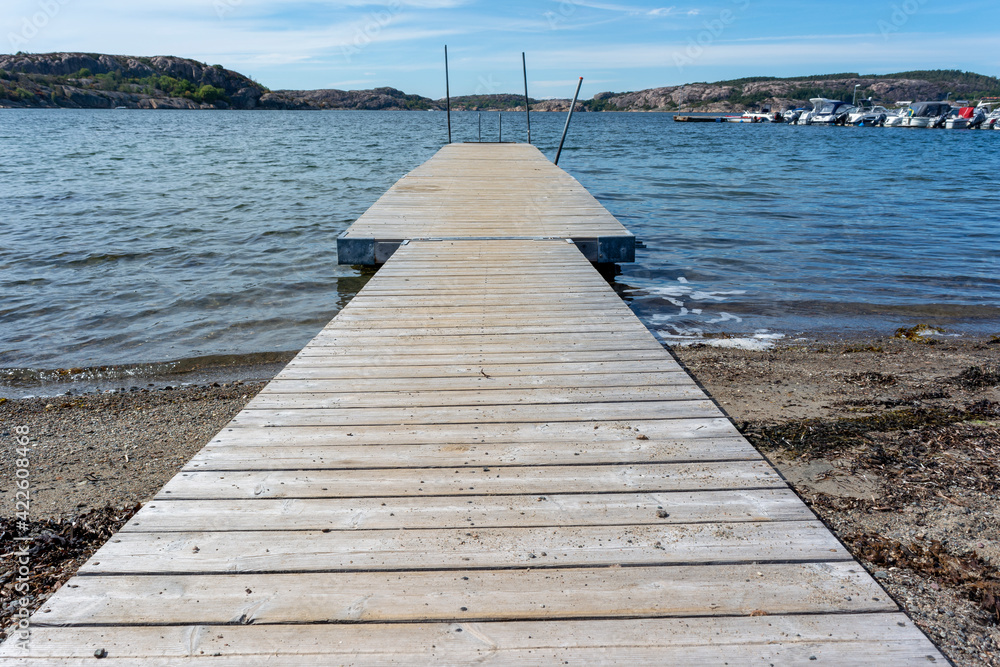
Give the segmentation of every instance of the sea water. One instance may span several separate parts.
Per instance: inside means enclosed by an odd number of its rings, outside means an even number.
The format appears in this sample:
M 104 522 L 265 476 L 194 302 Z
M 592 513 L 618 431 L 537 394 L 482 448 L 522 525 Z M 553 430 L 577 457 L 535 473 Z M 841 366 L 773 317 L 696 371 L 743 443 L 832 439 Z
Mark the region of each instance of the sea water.
M 371 273 L 336 264 L 336 238 L 401 176 L 433 155 L 448 138 L 442 112 L 269 112 L 76 110 L 0 110 L 0 367 L 5 383 L 28 383 L 57 369 L 115 367 L 137 376 L 179 368 L 281 360 L 310 340 L 363 285 Z M 615 279 L 615 288 L 647 326 L 669 343 L 723 336 L 763 347 L 780 338 L 881 336 L 923 322 L 953 335 L 1000 334 L 1000 132 L 673 122 L 667 113 L 577 113 L 560 162 L 646 245 Z M 483 141 L 498 140 L 498 113 L 454 113 L 454 141 Z M 531 118 L 532 142 L 552 158 L 566 116 L 540 112 Z M 504 141 L 525 141 L 524 114 L 506 113 L 501 121 Z

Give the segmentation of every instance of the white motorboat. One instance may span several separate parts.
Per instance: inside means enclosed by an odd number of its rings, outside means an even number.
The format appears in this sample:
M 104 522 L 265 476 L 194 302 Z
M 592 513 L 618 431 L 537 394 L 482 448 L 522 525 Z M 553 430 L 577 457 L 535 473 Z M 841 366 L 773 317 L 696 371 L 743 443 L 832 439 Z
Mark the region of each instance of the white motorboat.
M 812 108 L 801 112 L 794 124 L 803 125 L 810 125 L 813 118 L 826 101 L 831 101 L 824 98 L 811 98 L 810 101 Z
M 846 124 L 849 114 L 856 109 L 851 103 L 835 100 L 823 99 L 819 105 L 815 103 L 821 99 L 819 97 L 815 100 L 810 100 L 814 105 L 814 112 L 810 119 L 809 125 L 841 125 Z
M 981 111 L 982 115 L 974 118 L 970 123 L 969 127 L 972 129 L 996 129 L 999 121 L 1000 123 L 1000 105 L 993 109 L 993 102 L 982 102 L 976 107 L 977 111 Z
M 902 127 L 908 118 L 909 108 L 903 108 L 895 110 L 889 112 L 885 121 L 883 124 L 884 127 Z
M 861 101 L 860 105 L 852 112 L 848 115 L 847 124 L 859 126 L 876 126 L 884 124 L 889 116 L 889 111 L 883 106 L 875 105 L 870 97 L 869 99 Z
M 943 124 L 945 118 L 951 109 L 950 103 L 944 102 L 918 102 L 910 105 L 908 117 L 904 125 L 913 128 L 925 128 L 936 127 Z
M 791 124 L 795 124 L 799 118 L 806 109 L 802 108 L 798 108 L 794 109 L 789 109 L 783 112 L 782 115 L 784 122 Z
M 984 121 L 989 110 L 989 106 L 978 105 L 977 107 L 967 106 L 952 109 L 947 116 L 943 125 L 945 129 L 965 129 L 978 127 Z
M 779 123 L 784 122 L 783 116 L 779 113 L 771 111 L 770 106 L 764 106 L 760 112 L 752 112 L 748 110 L 739 116 L 727 116 L 723 117 L 725 122 L 738 123 L 767 123 L 772 122 Z
M 961 109 L 952 109 L 947 116 L 944 123 L 944 129 L 967 129 L 969 124 L 969 118 L 962 113 L 967 109 L 972 109 L 972 107 L 964 107 Z

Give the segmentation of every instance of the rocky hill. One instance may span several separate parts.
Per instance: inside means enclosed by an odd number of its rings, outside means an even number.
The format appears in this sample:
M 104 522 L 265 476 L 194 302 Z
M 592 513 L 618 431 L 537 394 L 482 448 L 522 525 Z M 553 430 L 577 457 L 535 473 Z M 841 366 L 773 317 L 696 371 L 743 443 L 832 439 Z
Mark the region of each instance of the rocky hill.
M 443 110 L 446 101 L 435 100 L 390 88 L 366 90 L 270 90 L 245 76 L 223 67 L 170 56 L 141 57 L 78 53 L 20 54 L 0 56 L 0 107 L 132 108 L 163 109 L 294 109 Z M 697 83 L 620 93 L 604 92 L 578 104 L 581 111 L 700 111 L 731 112 L 768 104 L 775 108 L 807 105 L 810 97 L 850 99 L 857 84 L 860 97 L 873 97 L 887 104 L 905 100 L 938 100 L 951 93 L 953 99 L 1000 95 L 1000 79 L 956 70 L 935 70 L 882 75 L 837 74 L 785 79 L 758 77 L 712 83 Z M 523 111 L 523 97 L 517 94 L 455 96 L 451 101 L 453 109 L 488 111 Z M 531 100 L 532 111 L 567 111 L 570 99 Z
M 254 108 L 267 89 L 243 75 L 216 65 L 212 66 L 192 60 L 167 56 L 139 57 L 78 53 L 0 55 L 0 106 L 20 107 L 112 108 L 116 107 L 193 109 L 198 108 Z
M 390 88 L 356 91 L 326 90 L 303 91 L 285 90 L 272 91 L 243 75 L 223 67 L 170 56 L 141 57 L 78 53 L 0 55 L 0 107 L 126 108 L 165 109 L 425 109 L 439 107 L 433 100 Z
M 956 70 L 934 70 L 882 75 L 839 74 L 785 79 L 758 77 L 712 83 L 697 83 L 624 93 L 601 92 L 582 104 L 583 109 L 595 111 L 703 111 L 728 112 L 768 105 L 775 109 L 807 105 L 810 98 L 819 97 L 851 100 L 857 84 L 859 98 L 872 97 L 886 105 L 902 101 L 941 100 L 951 93 L 951 99 L 966 99 L 1000 95 L 1000 79 Z M 549 100 L 548 105 L 556 109 L 568 109 L 569 100 Z

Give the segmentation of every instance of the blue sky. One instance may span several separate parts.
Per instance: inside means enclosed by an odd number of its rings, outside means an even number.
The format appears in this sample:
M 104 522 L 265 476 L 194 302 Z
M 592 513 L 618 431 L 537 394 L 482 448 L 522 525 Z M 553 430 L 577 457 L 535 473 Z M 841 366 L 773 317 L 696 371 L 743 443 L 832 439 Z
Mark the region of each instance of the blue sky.
M 841 0 L 837 2 L 738 0 L 692 1 L 673 5 L 655 2 L 600 0 L 551 0 L 492 2 L 466 0 L 46 0 L 4 0 L 0 12 L 0 37 L 6 52 L 88 51 L 135 55 L 178 55 L 223 65 L 250 75 L 271 88 L 364 88 L 385 85 L 436 98 L 444 96 L 442 45 L 449 44 L 453 94 L 517 92 L 521 89 L 520 52 L 527 52 L 532 97 L 568 97 L 580 75 L 586 78 L 582 95 L 759 75 L 784 76 L 840 72 L 882 73 L 913 69 L 962 69 L 1000 76 L 1000 4 L 993 0 Z

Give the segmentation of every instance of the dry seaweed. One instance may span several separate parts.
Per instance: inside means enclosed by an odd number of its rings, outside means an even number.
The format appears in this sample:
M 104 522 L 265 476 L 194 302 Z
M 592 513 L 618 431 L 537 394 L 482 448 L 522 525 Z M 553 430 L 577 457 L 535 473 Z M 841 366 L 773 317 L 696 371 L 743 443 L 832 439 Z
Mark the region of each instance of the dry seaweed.
M 926 336 L 929 334 L 938 333 L 944 333 L 944 329 L 926 324 L 919 324 L 909 328 L 903 327 L 898 328 L 894 335 L 895 338 L 909 340 L 926 344 L 935 344 L 938 342 Z
M 972 366 L 964 370 L 955 378 L 951 381 L 967 389 L 978 389 L 988 387 L 1000 386 L 1000 367 L 989 365 L 987 366 Z
M 897 384 L 897 378 L 892 375 L 873 371 L 855 373 L 844 376 L 845 381 L 864 387 L 872 386 L 885 387 L 892 386 Z
M 31 572 L 28 576 L 29 597 L 32 601 L 32 612 L 58 588 L 139 509 L 140 504 L 128 507 L 95 509 L 72 519 L 20 522 L 11 517 L 0 517 L 0 547 L 3 570 L 0 579 L 0 641 L 4 638 L 18 608 L 21 595 L 15 588 L 13 560 L 15 554 L 27 544 Z M 31 535 L 31 542 L 18 542 L 15 537 Z
M 851 546 L 852 553 L 871 564 L 886 568 L 891 567 L 910 570 L 933 579 L 936 583 L 958 589 L 988 612 L 990 620 L 995 623 L 1000 622 L 1000 571 L 987 563 L 974 552 L 964 556 L 952 554 L 939 540 L 913 541 L 907 544 L 878 535 L 863 533 L 844 536 L 844 540 Z
M 963 408 L 911 408 L 895 410 L 869 416 L 830 420 L 820 419 L 810 419 L 771 424 L 748 422 L 741 425 L 741 432 L 756 446 L 766 451 L 781 449 L 808 456 L 818 456 L 835 451 L 873 444 L 872 434 L 947 426 L 956 423 L 1000 416 L 1000 405 L 985 400 L 967 405 Z

